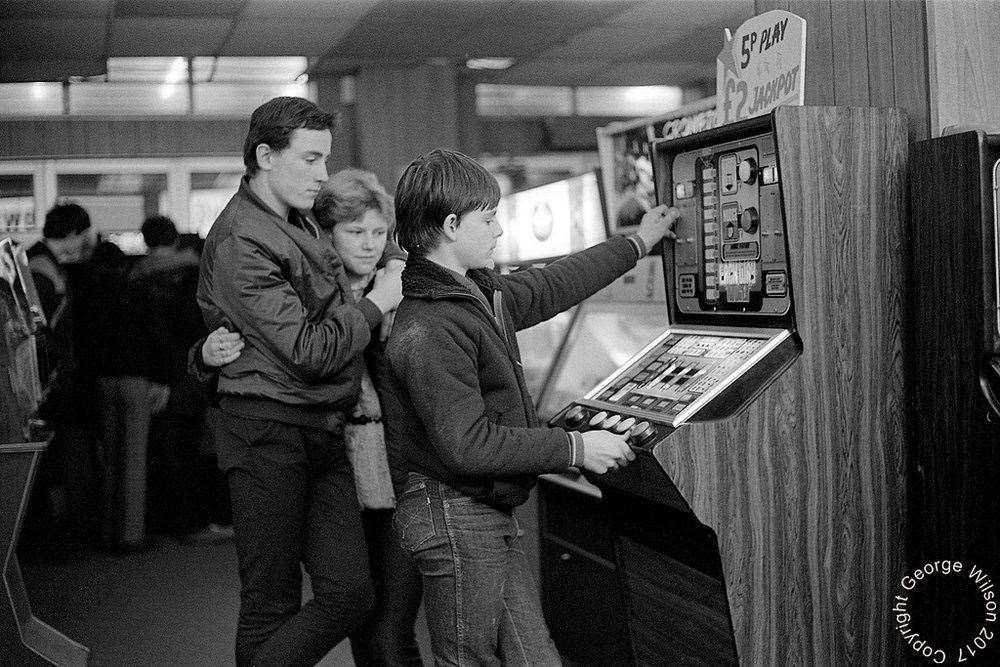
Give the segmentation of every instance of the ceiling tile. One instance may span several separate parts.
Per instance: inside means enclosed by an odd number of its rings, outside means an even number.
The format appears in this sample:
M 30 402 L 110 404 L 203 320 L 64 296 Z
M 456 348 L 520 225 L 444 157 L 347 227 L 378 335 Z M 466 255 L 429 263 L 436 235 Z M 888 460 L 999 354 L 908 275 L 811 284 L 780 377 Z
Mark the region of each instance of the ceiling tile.
M 103 57 L 106 21 L 93 19 L 76 19 L 69 21 L 54 19 L 20 19 L 0 22 L 0 35 L 4 35 L 5 39 L 0 39 L 0 60 L 35 60 L 90 59 Z
M 116 17 L 189 17 L 212 16 L 234 17 L 240 13 L 245 4 L 245 0 L 116 0 L 114 8 Z
M 64 18 L 77 17 L 103 18 L 107 16 L 110 10 L 113 0 L 0 0 L 0 16 L 6 19 L 25 18 L 58 17 Z
M 240 19 L 220 51 L 220 55 L 292 55 L 319 56 L 327 52 L 333 42 L 340 36 L 336 26 L 312 21 L 269 18 Z
M 231 28 L 231 23 L 228 19 L 209 18 L 173 17 L 171 18 L 117 18 L 113 20 L 111 44 L 109 56 L 212 55 L 217 52 Z
M 242 13 L 242 17 L 272 17 L 289 19 L 293 20 L 297 18 L 312 19 L 328 18 L 353 22 L 362 16 L 366 12 L 377 5 L 382 0 L 295 0 L 291 2 L 287 0 L 244 0 L 245 6 Z
M 709 25 L 734 29 L 756 13 L 754 0 L 649 0 L 640 5 L 617 15 L 607 22 L 614 25 L 663 26 L 666 32 L 687 32 L 694 28 Z
M 106 61 L 102 59 L 84 60 L 39 60 L 25 61 L 2 59 L 0 63 L 0 81 L 6 82 L 29 81 L 63 81 L 72 76 L 95 76 L 104 74 L 106 70 Z

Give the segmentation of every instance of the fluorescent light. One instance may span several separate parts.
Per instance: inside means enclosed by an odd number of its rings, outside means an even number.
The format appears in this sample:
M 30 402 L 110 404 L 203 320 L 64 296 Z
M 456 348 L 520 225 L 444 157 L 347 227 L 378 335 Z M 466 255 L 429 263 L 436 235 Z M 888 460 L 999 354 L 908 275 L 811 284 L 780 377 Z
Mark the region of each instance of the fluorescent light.
M 185 58 L 181 57 L 176 57 L 173 60 L 165 77 L 164 84 L 176 84 L 186 79 L 187 71 L 187 63 Z
M 466 67 L 473 69 L 481 69 L 504 70 L 512 66 L 514 62 L 513 58 L 474 58 L 466 60 Z

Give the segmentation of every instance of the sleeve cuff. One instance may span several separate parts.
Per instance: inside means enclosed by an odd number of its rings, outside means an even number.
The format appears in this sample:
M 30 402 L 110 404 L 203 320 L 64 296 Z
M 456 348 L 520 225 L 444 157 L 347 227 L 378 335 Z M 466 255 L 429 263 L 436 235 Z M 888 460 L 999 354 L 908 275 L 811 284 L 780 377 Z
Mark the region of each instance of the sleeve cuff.
M 364 316 L 371 330 L 381 323 L 384 315 L 375 304 L 367 297 L 363 297 L 357 301 L 357 306 Z
M 201 383 L 207 383 L 219 372 L 217 368 L 211 367 L 205 364 L 201 354 L 201 350 L 206 338 L 202 337 L 188 350 L 188 373 L 192 378 Z
M 626 237 L 633 245 L 637 253 L 637 259 L 647 256 L 649 250 L 642 238 L 636 234 L 631 234 Z
M 571 459 L 570 467 L 578 467 L 582 464 L 584 457 L 584 444 L 581 433 L 575 431 L 567 432 L 570 441 Z

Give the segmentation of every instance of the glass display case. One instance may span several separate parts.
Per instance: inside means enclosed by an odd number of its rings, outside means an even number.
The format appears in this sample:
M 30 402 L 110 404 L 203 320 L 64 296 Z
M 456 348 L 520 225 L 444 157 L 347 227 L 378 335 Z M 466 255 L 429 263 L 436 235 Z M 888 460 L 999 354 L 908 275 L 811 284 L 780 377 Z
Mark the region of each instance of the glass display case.
M 553 364 L 549 377 L 536 401 L 540 420 L 547 421 L 568 404 L 588 392 L 668 327 L 668 318 L 665 303 L 634 303 L 592 300 L 582 303 L 575 312 L 563 345 Z
M 535 326 L 517 332 L 518 345 L 521 353 L 522 367 L 527 387 L 532 397 L 537 401 L 551 371 L 554 362 L 563 343 L 575 309 L 571 309 Z

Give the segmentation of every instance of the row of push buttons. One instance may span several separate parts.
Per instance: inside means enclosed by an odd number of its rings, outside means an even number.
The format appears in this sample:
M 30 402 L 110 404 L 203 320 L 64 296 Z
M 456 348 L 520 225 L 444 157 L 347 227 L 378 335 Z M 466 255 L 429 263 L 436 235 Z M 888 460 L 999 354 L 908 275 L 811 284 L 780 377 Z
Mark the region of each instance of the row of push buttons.
M 656 432 L 655 427 L 647 421 L 638 421 L 633 417 L 626 417 L 605 411 L 599 411 L 587 420 L 587 424 L 590 428 L 610 431 L 617 434 L 625 436 L 629 444 L 638 447 L 648 443 L 648 441 Z M 586 419 L 588 413 L 582 406 L 574 406 L 566 413 L 564 420 L 567 427 L 574 428 L 581 426 Z

